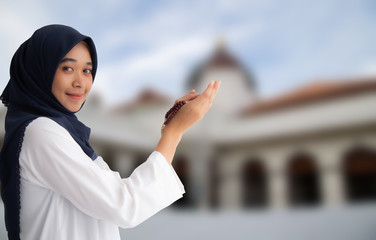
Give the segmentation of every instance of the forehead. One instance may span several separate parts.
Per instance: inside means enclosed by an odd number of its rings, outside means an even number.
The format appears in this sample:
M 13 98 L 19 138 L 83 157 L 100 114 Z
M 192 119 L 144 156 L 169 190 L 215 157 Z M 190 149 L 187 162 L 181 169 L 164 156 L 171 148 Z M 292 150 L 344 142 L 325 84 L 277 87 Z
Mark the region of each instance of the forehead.
M 91 58 L 88 46 L 85 42 L 81 41 L 76 45 L 65 55 L 63 59 L 69 57 L 69 58 L 73 58 L 77 60 L 91 61 Z

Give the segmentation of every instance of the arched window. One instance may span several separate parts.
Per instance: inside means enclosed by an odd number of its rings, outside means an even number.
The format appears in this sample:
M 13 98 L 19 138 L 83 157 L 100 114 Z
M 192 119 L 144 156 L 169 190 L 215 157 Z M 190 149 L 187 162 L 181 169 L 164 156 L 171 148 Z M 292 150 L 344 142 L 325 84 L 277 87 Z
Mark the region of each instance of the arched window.
M 290 159 L 288 167 L 288 191 L 289 201 L 292 206 L 304 206 L 315 205 L 319 203 L 320 201 L 319 181 L 317 168 L 312 157 L 304 153 L 300 153 L 295 155 Z
M 193 200 L 191 196 L 191 192 L 190 188 L 191 188 L 189 179 L 190 173 L 190 169 L 189 162 L 185 157 L 180 155 L 175 157 L 172 163 L 173 167 L 180 179 L 186 190 L 186 192 L 183 197 L 178 200 L 174 203 L 173 204 L 174 207 L 182 208 L 191 207 L 193 206 Z
M 243 202 L 243 206 L 247 208 L 261 207 L 265 207 L 268 203 L 267 190 L 267 179 L 264 166 L 260 160 L 256 159 L 249 159 L 244 165 L 242 169 L 242 182 L 243 187 L 242 192 Z
M 359 147 L 348 152 L 345 156 L 343 167 L 345 188 L 346 194 L 347 199 L 351 202 L 355 202 L 371 200 L 376 200 L 376 155 L 375 151 L 365 148 Z

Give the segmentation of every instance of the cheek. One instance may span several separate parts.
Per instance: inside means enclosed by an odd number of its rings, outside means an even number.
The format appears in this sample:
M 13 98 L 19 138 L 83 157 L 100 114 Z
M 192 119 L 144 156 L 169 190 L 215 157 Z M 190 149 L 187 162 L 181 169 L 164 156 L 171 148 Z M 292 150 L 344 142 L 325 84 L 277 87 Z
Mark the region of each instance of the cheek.
M 53 82 L 51 90 L 54 96 L 57 97 L 63 92 L 64 92 L 64 87 L 62 85 L 61 81 L 59 81 L 59 78 L 55 78 Z
M 53 82 L 51 90 L 54 96 L 57 97 L 58 97 L 59 89 L 58 85 L 55 79 L 54 82 Z
M 86 86 L 87 93 L 89 93 L 90 89 L 91 90 L 93 83 L 91 79 L 90 82 L 89 80 Z

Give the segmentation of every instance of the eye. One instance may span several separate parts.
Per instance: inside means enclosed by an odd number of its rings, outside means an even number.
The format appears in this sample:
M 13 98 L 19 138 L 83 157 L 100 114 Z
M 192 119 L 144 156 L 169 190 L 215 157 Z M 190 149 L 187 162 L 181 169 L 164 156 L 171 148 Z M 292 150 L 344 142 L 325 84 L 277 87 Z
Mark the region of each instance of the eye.
M 84 73 L 89 74 L 93 73 L 92 72 L 92 69 L 84 69 Z
M 65 65 L 62 69 L 65 71 L 71 72 L 72 70 L 73 72 L 73 68 L 66 66 Z

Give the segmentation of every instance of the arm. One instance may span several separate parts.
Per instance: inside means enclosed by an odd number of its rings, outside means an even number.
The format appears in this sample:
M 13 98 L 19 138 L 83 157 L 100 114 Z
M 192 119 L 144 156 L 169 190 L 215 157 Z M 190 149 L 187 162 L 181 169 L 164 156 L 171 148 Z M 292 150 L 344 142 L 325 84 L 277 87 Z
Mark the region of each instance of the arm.
M 106 220 L 116 224 L 124 228 L 133 227 L 183 196 L 184 190 L 170 166 L 159 152 L 152 152 L 148 160 L 135 169 L 129 178 L 121 179 L 119 174 L 106 168 L 99 167 L 96 162 L 102 159 L 92 161 L 82 150 L 66 130 L 49 118 L 38 118 L 29 124 L 26 129 L 20 156 L 21 177 L 28 182 L 52 191 L 68 200 L 79 210 L 94 218 Z
M 161 153 L 166 159 L 169 164 L 171 164 L 173 158 L 177 147 L 183 135 L 189 128 L 202 119 L 207 112 L 210 108 L 220 85 L 220 81 L 215 82 L 211 81 L 205 91 L 201 94 L 196 94 L 193 89 L 190 93 L 179 99 L 177 101 L 183 100 L 188 101 L 178 112 L 174 118 L 171 121 L 165 128 L 162 134 L 161 138 L 156 147 L 155 150 Z

